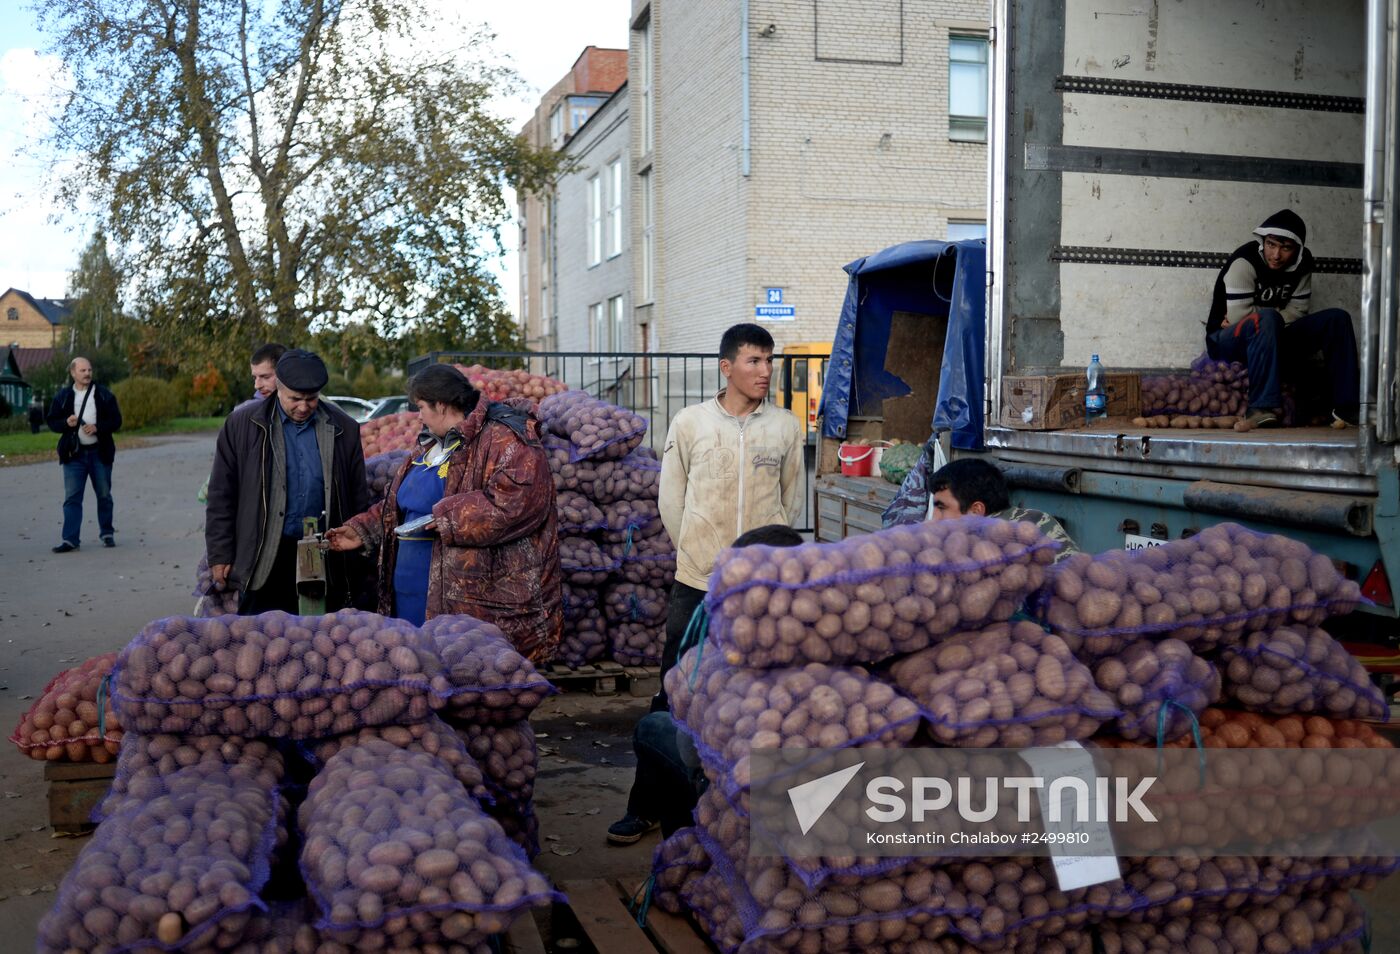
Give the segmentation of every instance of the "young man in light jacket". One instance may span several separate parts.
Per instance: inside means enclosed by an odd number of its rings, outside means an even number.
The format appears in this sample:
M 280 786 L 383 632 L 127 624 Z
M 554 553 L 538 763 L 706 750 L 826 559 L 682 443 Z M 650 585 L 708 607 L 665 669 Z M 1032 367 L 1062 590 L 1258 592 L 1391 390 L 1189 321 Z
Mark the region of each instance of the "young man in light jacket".
M 767 329 L 746 322 L 727 329 L 720 342 L 720 368 L 727 385 L 714 398 L 681 411 L 671 422 L 664 449 L 659 492 L 660 516 L 677 549 L 676 579 L 670 594 L 661 675 L 676 663 L 677 649 L 694 612 L 706 594 L 709 577 L 719 552 L 748 530 L 773 524 L 791 525 L 800 514 L 804 441 L 802 428 L 792 413 L 767 402 L 774 366 L 774 342 Z M 630 811 L 608 831 L 609 843 L 633 844 L 656 825 L 656 819 L 642 819 Z M 653 700 L 652 711 L 668 708 L 664 690 Z M 650 784 L 640 775 L 633 788 Z

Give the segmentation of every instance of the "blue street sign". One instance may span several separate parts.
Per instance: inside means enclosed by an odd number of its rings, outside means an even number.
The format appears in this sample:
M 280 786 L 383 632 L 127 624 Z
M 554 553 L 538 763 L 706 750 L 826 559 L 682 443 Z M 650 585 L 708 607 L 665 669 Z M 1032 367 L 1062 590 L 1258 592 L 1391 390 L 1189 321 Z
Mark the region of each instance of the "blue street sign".
M 768 305 L 783 305 L 783 288 L 775 288 L 771 287 L 766 289 L 766 300 Z
M 779 306 L 757 305 L 755 309 L 755 316 L 760 319 L 773 320 L 795 320 L 795 306 Z

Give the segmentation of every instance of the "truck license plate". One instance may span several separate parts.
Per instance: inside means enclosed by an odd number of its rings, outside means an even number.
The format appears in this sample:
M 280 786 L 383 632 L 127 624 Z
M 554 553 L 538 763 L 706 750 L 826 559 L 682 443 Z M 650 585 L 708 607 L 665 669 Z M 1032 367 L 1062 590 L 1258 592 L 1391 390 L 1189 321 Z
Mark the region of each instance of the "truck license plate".
M 1125 534 L 1125 541 L 1124 548 L 1127 550 L 1138 550 L 1153 547 L 1160 547 L 1165 545 L 1167 541 L 1134 534 Z

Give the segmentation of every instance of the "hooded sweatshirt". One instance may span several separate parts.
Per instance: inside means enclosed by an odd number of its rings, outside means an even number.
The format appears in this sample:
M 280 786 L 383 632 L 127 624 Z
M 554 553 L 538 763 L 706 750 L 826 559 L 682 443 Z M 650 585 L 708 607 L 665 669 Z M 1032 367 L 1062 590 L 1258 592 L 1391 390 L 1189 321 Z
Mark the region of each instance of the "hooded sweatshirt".
M 1226 320 L 1232 325 L 1261 308 L 1273 308 L 1280 312 L 1285 323 L 1290 324 L 1309 313 L 1311 296 L 1312 254 L 1305 246 L 1306 228 L 1301 216 L 1286 208 L 1267 218 L 1253 233 L 1257 239 L 1239 247 L 1231 255 L 1217 277 L 1206 331 L 1208 336 L 1216 332 Z M 1298 244 L 1300 250 L 1286 269 L 1271 270 L 1263 258 L 1263 241 L 1266 235 L 1289 239 Z
M 766 402 L 742 419 L 724 410 L 718 396 L 683 410 L 672 421 L 663 452 L 658 504 L 662 520 L 677 549 L 676 581 L 705 591 L 718 553 L 745 531 L 772 524 L 791 525 L 800 512 L 804 442 L 801 426 L 791 412 Z

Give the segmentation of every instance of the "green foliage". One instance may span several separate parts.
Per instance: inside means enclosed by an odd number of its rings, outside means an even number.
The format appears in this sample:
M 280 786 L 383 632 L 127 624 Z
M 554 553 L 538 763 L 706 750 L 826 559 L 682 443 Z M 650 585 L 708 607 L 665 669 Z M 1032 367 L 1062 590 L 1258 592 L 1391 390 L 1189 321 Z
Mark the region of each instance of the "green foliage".
M 133 430 L 170 421 L 181 413 L 182 403 L 180 393 L 175 384 L 152 377 L 132 376 L 114 385 L 111 389 L 118 402 L 123 418 L 123 429 Z
M 78 268 L 69 276 L 69 296 L 76 300 L 69 322 L 74 350 L 78 352 L 106 350 L 118 354 L 124 353 L 136 338 L 139 330 L 131 319 L 124 314 L 120 294 L 123 277 L 109 255 L 104 232 L 98 230 L 80 256 Z
M 414 0 L 312 0 L 306 3 L 250 4 L 227 0 L 203 2 L 48 0 L 38 6 L 40 26 L 65 64 L 66 99 L 49 147 L 79 156 L 61 191 L 67 203 L 102 208 L 107 237 L 136 294 L 129 310 L 138 317 L 132 365 L 145 374 L 198 370 L 208 361 L 230 368 L 266 339 L 305 343 L 315 336 L 348 332 L 337 361 L 342 371 L 368 359 L 380 367 L 401 366 L 423 337 L 465 347 L 499 340 L 500 291 L 488 266 L 501 252 L 500 233 L 512 220 L 503 189 L 541 190 L 558 168 L 557 153 L 532 149 L 489 104 L 520 89 L 515 75 L 494 60 L 489 35 L 464 23 L 457 7 Z

